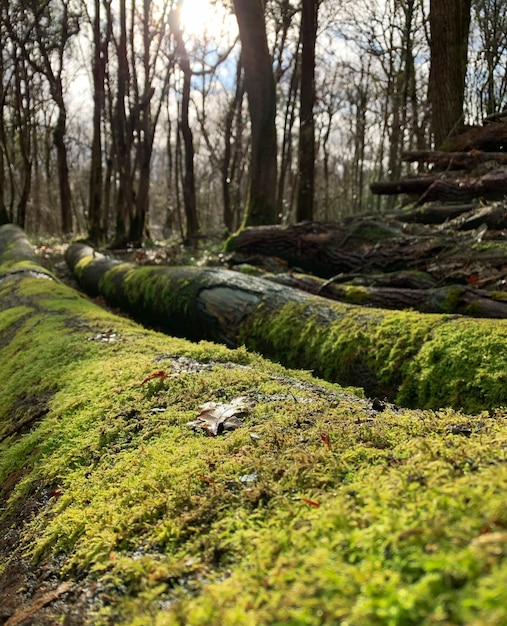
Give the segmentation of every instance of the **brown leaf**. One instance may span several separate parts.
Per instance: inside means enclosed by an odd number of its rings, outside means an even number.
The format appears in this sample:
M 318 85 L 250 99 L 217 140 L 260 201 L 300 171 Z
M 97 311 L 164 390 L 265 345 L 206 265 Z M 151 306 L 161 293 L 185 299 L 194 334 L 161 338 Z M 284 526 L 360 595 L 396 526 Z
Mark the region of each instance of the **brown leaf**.
M 199 407 L 200 411 L 197 420 L 189 422 L 187 425 L 196 429 L 200 428 L 204 429 L 209 436 L 216 436 L 228 430 L 233 430 L 240 427 L 242 423 L 240 418 L 245 416 L 249 412 L 250 408 L 247 397 L 242 396 L 234 399 L 228 404 L 212 402 L 207 402 Z

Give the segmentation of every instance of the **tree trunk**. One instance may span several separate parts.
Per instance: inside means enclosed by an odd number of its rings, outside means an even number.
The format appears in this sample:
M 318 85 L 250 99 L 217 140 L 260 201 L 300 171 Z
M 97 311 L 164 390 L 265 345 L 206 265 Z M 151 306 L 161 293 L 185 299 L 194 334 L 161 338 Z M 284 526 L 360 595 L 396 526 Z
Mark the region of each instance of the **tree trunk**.
M 176 42 L 176 51 L 180 67 L 183 74 L 183 84 L 181 106 L 181 116 L 179 122 L 179 131 L 183 140 L 184 154 L 184 170 L 182 174 L 183 184 L 183 198 L 186 223 L 185 243 L 195 245 L 200 229 L 197 213 L 196 190 L 194 168 L 194 150 L 193 135 L 189 119 L 189 114 L 191 91 L 192 70 L 188 56 L 179 21 L 179 14 L 173 12 L 171 25 Z
M 107 10 L 107 18 L 106 36 L 102 40 L 101 29 L 101 10 L 102 0 L 94 0 L 95 11 L 93 21 L 93 40 L 94 50 L 92 71 L 94 104 L 93 115 L 93 133 L 91 151 L 89 186 L 88 209 L 88 236 L 91 241 L 99 243 L 105 239 L 105 227 L 103 166 L 102 133 L 101 123 L 105 108 L 105 89 L 106 69 L 108 62 L 108 48 L 111 35 L 111 16 Z
M 495 375 L 506 376 L 507 349 L 501 359 L 499 345 L 507 345 L 507 327 L 499 320 L 474 320 L 441 315 L 426 315 L 413 312 L 394 312 L 336 303 L 260 279 L 225 270 L 182 267 L 138 267 L 102 256 L 83 244 L 72 244 L 66 254 L 67 262 L 82 287 L 91 295 L 101 294 L 111 306 L 120 307 L 144 322 L 174 334 L 195 340 L 210 339 L 232 346 L 243 345 L 290 367 L 309 368 L 319 376 L 348 385 L 361 384 L 369 395 L 384 396 L 418 406 L 425 404 L 427 377 L 447 375 L 451 378 L 452 402 L 467 402 L 463 389 L 472 394 L 473 384 L 463 386 L 461 382 L 474 380 L 475 367 L 482 366 L 484 353 L 489 364 L 485 368 L 491 378 L 487 393 L 476 388 L 484 405 L 488 395 L 494 392 L 507 400 L 507 386 L 495 379 Z M 465 372 L 450 367 L 450 360 L 458 353 L 486 341 L 488 346 L 461 364 Z M 440 389 L 447 386 L 437 378 L 433 383 L 439 386 L 437 405 L 442 401 Z M 430 356 L 435 349 L 441 355 L 435 363 Z M 397 357 L 391 361 L 393 350 Z M 451 320 L 453 331 L 449 332 Z
M 249 189 L 244 221 L 245 225 L 273 224 L 277 222 L 276 201 L 277 167 L 277 146 L 275 121 L 276 109 L 276 95 L 272 64 L 268 48 L 264 15 L 263 0 L 234 0 L 234 7 L 238 23 L 242 48 L 242 57 L 245 75 L 245 86 L 248 98 L 251 126 L 251 156 Z
M 315 129 L 314 114 L 315 92 L 315 49 L 317 34 L 318 11 L 320 0 L 303 0 L 302 5 L 301 30 L 301 42 L 302 46 L 301 59 L 300 100 L 299 157 L 299 180 L 296 221 L 313 220 L 314 212 L 315 162 Z
M 118 187 L 116 195 L 116 217 L 114 241 L 112 247 L 124 247 L 127 242 L 127 221 L 132 212 L 133 196 L 132 163 L 131 149 L 132 145 L 132 137 L 127 117 L 126 100 L 129 96 L 130 88 L 130 78 L 127 48 L 127 29 L 126 0 L 119 0 L 119 14 L 120 33 L 117 48 L 118 64 L 116 101 L 111 122 L 113 146 L 113 154 L 115 165 L 118 175 Z
M 463 114 L 463 104 L 468 52 L 468 40 L 471 11 L 471 0 L 430 0 L 430 47 L 431 59 L 428 96 L 431 107 L 432 119 L 432 126 L 435 147 L 440 148 L 455 130 L 464 125 Z
M 241 104 L 244 98 L 244 82 L 242 64 L 240 56 L 237 63 L 236 72 L 236 79 L 234 96 L 230 102 L 229 107 L 226 113 L 224 123 L 224 150 L 220 165 L 223 203 L 223 221 L 227 232 L 232 233 L 236 228 L 237 208 L 231 192 L 232 184 L 236 187 L 239 184 L 240 174 L 237 161 L 233 154 L 233 127 L 235 118 L 241 117 Z M 238 151 L 241 140 L 241 136 L 238 132 L 235 138 L 236 145 L 235 150 Z
M 62 233 L 66 236 L 72 233 L 72 205 L 67 152 L 66 139 L 66 113 L 63 102 L 63 94 L 62 92 L 61 106 L 53 136 L 57 154 L 57 164 L 59 184 L 61 219 L 61 223 Z

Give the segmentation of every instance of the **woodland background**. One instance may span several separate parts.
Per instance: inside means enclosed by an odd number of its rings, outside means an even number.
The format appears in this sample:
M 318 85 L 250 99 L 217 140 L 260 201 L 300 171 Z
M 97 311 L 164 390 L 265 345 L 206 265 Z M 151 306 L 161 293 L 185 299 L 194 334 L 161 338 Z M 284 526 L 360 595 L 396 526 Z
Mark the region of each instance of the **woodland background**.
M 441 146 L 449 134 L 506 108 L 507 14 L 503 0 L 335 0 L 209 0 L 217 15 L 200 34 L 182 20 L 182 0 L 2 0 L 0 19 L 0 223 L 14 222 L 33 235 L 87 235 L 91 241 L 118 247 L 174 237 L 189 244 L 204 236 L 223 237 L 243 224 L 290 223 L 304 219 L 329 220 L 392 209 L 399 199 L 371 195 L 370 182 L 399 178 L 402 173 L 401 152 Z

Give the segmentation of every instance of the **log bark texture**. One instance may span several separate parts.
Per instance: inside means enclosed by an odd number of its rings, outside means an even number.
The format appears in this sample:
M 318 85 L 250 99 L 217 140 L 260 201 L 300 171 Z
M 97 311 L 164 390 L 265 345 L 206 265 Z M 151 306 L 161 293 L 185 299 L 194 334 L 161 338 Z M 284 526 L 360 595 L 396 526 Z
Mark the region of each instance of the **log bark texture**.
M 79 283 L 91 295 L 101 294 L 111 306 L 119 307 L 143 321 L 170 333 L 191 338 L 220 340 L 230 346 L 243 345 L 287 366 L 312 370 L 316 375 L 348 385 L 362 386 L 370 396 L 385 396 L 410 405 L 441 404 L 445 394 L 446 402 L 464 403 L 464 389 L 471 389 L 483 357 L 495 372 L 505 364 L 494 384 L 494 396 L 507 397 L 507 353 L 499 360 L 495 357 L 499 345 L 507 344 L 507 324 L 500 321 L 476 320 L 446 315 L 426 315 L 413 312 L 396 312 L 337 303 L 257 278 L 219 269 L 176 267 L 139 267 L 104 257 L 85 244 L 73 244 L 67 251 L 67 261 Z M 460 359 L 458 368 L 449 364 L 457 350 L 469 356 Z M 451 391 L 442 381 L 443 374 L 452 376 Z M 484 393 L 475 387 L 474 392 L 484 405 Z M 427 397 L 430 388 L 435 391 L 438 399 Z M 428 386 L 428 375 L 438 377 Z M 441 355 L 432 363 L 434 350 Z M 449 370 L 441 369 L 445 361 Z
M 437 175 L 423 175 L 425 176 L 413 177 L 407 177 L 403 179 L 391 181 L 383 181 L 375 182 L 370 184 L 370 190 L 373 194 L 378 195 L 421 194 L 427 191 L 432 184 L 438 179 Z
M 245 229 L 229 240 L 232 264 L 246 263 L 259 264 L 259 255 L 281 258 L 296 272 L 309 273 L 327 279 L 340 275 L 370 275 L 414 270 L 426 272 L 442 286 L 458 285 L 480 287 L 484 286 L 505 292 L 507 246 L 503 236 L 488 238 L 488 223 L 501 223 L 505 219 L 506 211 L 501 202 L 497 209 L 493 208 L 488 212 L 485 207 L 463 214 L 439 228 L 418 223 L 408 224 L 403 221 L 405 214 L 400 212 L 397 218 L 360 218 L 335 224 L 321 223 L 303 223 L 290 226 L 279 226 Z M 413 220 L 419 219 L 416 212 L 412 211 L 407 217 Z
M 295 288 L 305 292 L 342 302 L 395 310 L 412 309 L 425 313 L 453 313 L 475 317 L 507 319 L 507 294 L 496 294 L 484 289 L 478 289 L 460 285 L 436 286 L 429 288 L 412 288 L 389 286 L 378 286 L 358 283 L 343 285 L 332 279 L 326 281 L 313 276 L 290 273 L 266 275 L 267 280 Z M 339 276 L 338 280 L 347 276 Z M 368 277 L 361 279 L 366 282 Z
M 404 162 L 416 162 L 420 163 L 431 164 L 438 170 L 456 169 L 461 170 L 474 170 L 479 164 L 486 163 L 507 164 L 507 152 L 486 152 L 478 150 L 473 150 L 466 152 L 456 152 L 430 151 L 422 150 L 420 151 L 410 151 L 402 154 L 401 159 Z
M 420 194 L 417 204 L 421 205 L 426 202 L 432 202 L 438 200 L 455 202 L 460 201 L 467 201 L 474 198 L 485 197 L 489 199 L 501 199 L 507 192 L 507 171 L 503 169 L 497 169 L 479 176 L 472 177 L 462 176 L 454 178 L 447 176 L 427 175 L 416 178 L 408 177 L 395 181 L 374 182 L 370 186 L 371 193 L 379 195 Z

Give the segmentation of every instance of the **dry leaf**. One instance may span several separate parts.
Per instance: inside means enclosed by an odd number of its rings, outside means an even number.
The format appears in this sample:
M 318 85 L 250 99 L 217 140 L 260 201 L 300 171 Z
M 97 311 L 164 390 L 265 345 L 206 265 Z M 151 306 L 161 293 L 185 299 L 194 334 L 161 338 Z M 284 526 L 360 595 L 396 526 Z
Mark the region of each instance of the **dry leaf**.
M 249 412 L 250 408 L 247 397 L 242 396 L 234 399 L 228 404 L 212 402 L 207 402 L 199 407 L 200 412 L 196 421 L 189 421 L 187 425 L 196 429 L 201 428 L 205 430 L 209 436 L 217 436 L 227 430 L 234 430 L 242 425 L 241 418 Z

